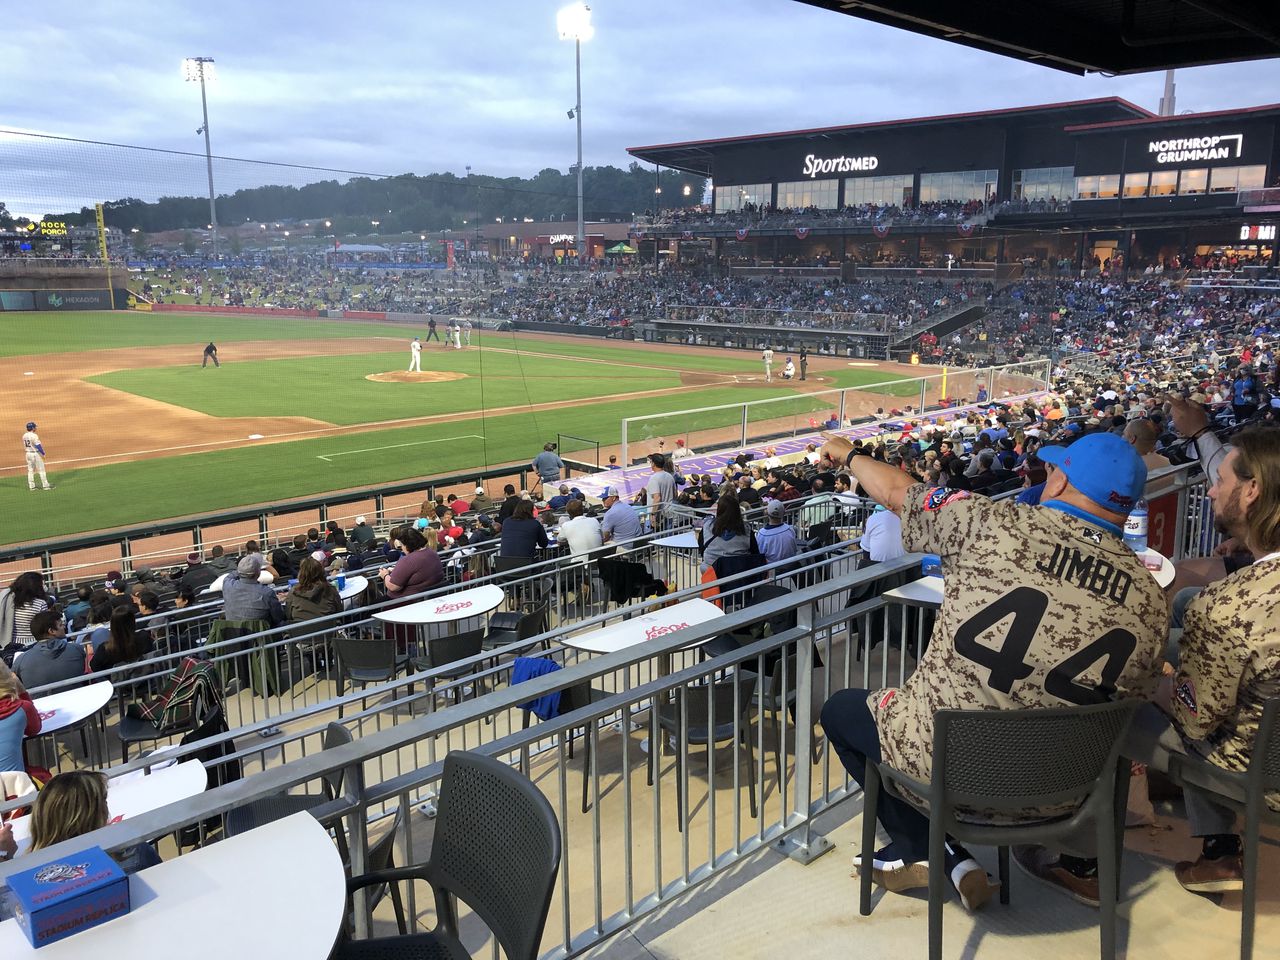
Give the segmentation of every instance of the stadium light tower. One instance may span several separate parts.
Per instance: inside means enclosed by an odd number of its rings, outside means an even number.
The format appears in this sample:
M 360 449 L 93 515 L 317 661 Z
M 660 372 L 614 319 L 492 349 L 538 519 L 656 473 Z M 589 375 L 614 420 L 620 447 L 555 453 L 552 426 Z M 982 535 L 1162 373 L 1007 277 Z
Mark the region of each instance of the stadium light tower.
M 206 79 L 212 80 L 214 76 L 214 59 L 210 57 L 195 57 L 184 59 L 183 64 L 184 77 L 187 82 L 200 82 L 203 118 L 203 126 L 196 132 L 204 135 L 207 168 L 210 214 L 214 259 L 218 260 L 218 222 L 216 212 L 211 146 L 206 93 Z
M 575 43 L 576 89 L 576 101 L 572 114 L 576 120 L 577 136 L 577 166 L 576 170 L 577 202 L 577 231 L 576 240 L 578 267 L 584 267 L 586 244 L 584 217 L 583 190 L 582 112 L 581 99 L 581 43 L 592 38 L 594 31 L 590 17 L 590 7 L 581 1 L 562 8 L 557 14 L 557 28 L 561 40 L 572 39 Z

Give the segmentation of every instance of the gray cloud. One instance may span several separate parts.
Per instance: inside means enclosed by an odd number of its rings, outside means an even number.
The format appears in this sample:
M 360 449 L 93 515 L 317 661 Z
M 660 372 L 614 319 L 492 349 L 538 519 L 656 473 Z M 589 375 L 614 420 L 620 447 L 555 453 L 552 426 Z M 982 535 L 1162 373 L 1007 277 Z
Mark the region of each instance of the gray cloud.
M 469 4 L 313 1 L 304 5 L 227 0 L 217 3 L 53 0 L 39 5 L 7 5 L 0 57 L 13 81 L 0 88 L 0 116 L 7 127 L 195 152 L 202 150 L 198 88 L 180 77 L 184 55 L 215 56 L 219 78 L 209 89 L 214 151 L 222 155 L 390 173 L 473 170 L 492 175 L 529 175 L 546 166 L 567 169 L 574 159 L 574 126 L 564 114 L 574 101 L 573 48 L 554 34 L 557 3 L 487 0 Z M 596 37 L 582 47 L 586 163 L 625 165 L 632 145 L 1114 95 L 1155 108 L 1163 77 L 1079 78 L 779 0 L 709 0 L 639 4 L 600 0 L 594 6 Z M 0 195 L 12 208 L 203 190 L 201 165 L 182 158 L 0 139 Z M 1192 69 L 1178 74 L 1180 109 L 1219 109 L 1261 102 L 1280 85 L 1280 61 Z M 264 181 L 302 183 L 313 177 L 223 164 L 218 171 L 220 191 Z

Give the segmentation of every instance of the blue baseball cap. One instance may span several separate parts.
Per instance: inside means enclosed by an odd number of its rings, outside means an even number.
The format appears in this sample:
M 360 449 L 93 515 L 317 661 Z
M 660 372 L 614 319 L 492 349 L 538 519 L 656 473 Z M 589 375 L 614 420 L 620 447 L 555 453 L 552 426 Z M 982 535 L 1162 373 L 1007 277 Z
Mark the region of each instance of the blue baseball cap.
M 1080 438 L 1068 446 L 1054 445 L 1040 447 L 1036 454 L 1041 460 L 1063 471 L 1074 488 L 1100 507 L 1118 513 L 1127 513 L 1141 496 L 1147 480 L 1147 467 L 1134 447 L 1118 435 L 1111 433 L 1093 433 Z

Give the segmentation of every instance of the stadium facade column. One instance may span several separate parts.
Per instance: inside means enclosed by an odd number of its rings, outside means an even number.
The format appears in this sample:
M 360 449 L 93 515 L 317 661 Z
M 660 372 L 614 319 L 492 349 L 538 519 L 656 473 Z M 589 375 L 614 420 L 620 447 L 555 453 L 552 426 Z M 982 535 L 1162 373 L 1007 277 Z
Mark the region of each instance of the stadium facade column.
M 916 264 L 921 263 L 922 241 L 922 236 L 917 233 L 914 242 L 914 254 L 913 258 Z
M 1086 240 L 1086 231 L 1081 230 L 1079 234 L 1079 238 L 1077 246 L 1076 263 L 1076 271 L 1084 269 L 1085 262 Z

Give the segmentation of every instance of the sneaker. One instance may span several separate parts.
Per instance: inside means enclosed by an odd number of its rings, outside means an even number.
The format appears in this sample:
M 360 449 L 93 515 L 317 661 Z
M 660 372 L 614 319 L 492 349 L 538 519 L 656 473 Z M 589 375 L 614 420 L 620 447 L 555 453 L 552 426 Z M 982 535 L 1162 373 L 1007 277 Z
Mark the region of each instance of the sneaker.
M 892 843 L 874 852 L 872 864 L 872 879 L 875 884 L 895 893 L 928 887 L 928 861 L 911 862 L 901 858 Z M 861 876 L 863 856 L 859 853 L 853 857 L 854 876 Z
M 1061 865 L 1057 854 L 1040 846 L 1013 846 L 1012 857 L 1015 862 L 1027 875 L 1061 891 L 1078 902 L 1095 908 L 1100 906 L 1099 884 L 1097 876 L 1083 877 L 1076 875 Z
M 55 485 L 49 485 L 42 488 L 47 491 L 55 489 Z
M 947 841 L 946 848 L 946 865 L 950 879 L 965 909 L 974 912 L 981 909 L 1000 888 L 1000 883 L 992 879 L 982 867 L 962 845 Z
M 1202 855 L 1194 862 L 1189 861 L 1179 862 L 1175 867 L 1175 874 L 1179 882 L 1186 890 L 1196 893 L 1217 893 L 1243 891 L 1243 866 L 1242 855 L 1236 854 L 1213 859 L 1208 859 Z

